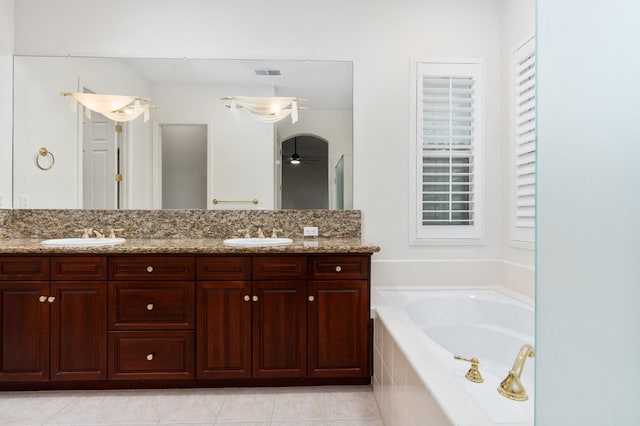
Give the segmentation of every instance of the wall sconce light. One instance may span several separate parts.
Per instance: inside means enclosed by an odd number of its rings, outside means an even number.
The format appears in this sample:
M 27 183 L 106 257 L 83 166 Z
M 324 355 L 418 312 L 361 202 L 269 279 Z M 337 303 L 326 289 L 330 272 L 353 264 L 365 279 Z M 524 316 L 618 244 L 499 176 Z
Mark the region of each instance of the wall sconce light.
M 307 108 L 297 105 L 302 102 L 306 102 L 306 100 L 293 97 L 256 97 L 234 96 L 228 96 L 220 98 L 231 102 L 225 106 L 231 109 L 232 114 L 237 117 L 237 110 L 240 109 L 256 120 L 265 123 L 275 123 L 291 115 L 292 123 L 298 122 L 298 111 Z
M 141 98 L 134 96 L 111 95 L 88 93 L 77 93 L 62 92 L 61 96 L 72 96 L 71 110 L 76 112 L 78 103 L 85 107 L 85 115 L 89 120 L 91 117 L 91 111 L 97 112 L 110 119 L 117 122 L 123 122 L 132 121 L 144 113 L 144 123 L 150 119 L 149 109 L 158 107 L 149 104 L 150 99 Z

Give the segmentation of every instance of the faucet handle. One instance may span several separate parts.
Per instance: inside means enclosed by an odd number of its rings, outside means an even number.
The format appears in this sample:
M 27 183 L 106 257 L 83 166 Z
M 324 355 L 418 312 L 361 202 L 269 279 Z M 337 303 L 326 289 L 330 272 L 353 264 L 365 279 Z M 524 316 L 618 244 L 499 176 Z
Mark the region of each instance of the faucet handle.
M 116 232 L 122 232 L 125 230 L 122 228 L 111 228 L 109 232 L 108 238 L 116 238 Z
M 471 363 L 471 367 L 465 375 L 468 380 L 475 383 L 482 383 L 484 380 L 482 376 L 478 367 L 480 361 L 476 358 L 465 358 L 454 354 L 454 359 L 469 362 Z
M 272 231 L 271 239 L 272 238 L 278 238 L 277 233 L 277 232 L 281 232 L 284 230 L 280 229 L 275 229 L 275 227 Z
M 76 229 L 73 231 L 78 232 L 83 232 L 82 238 L 90 238 L 90 234 L 92 233 L 93 229 L 91 228 L 83 228 L 81 229 Z
M 242 234 L 243 232 L 244 234 L 244 238 L 250 238 L 250 235 L 248 227 L 247 229 L 239 229 L 238 232 Z

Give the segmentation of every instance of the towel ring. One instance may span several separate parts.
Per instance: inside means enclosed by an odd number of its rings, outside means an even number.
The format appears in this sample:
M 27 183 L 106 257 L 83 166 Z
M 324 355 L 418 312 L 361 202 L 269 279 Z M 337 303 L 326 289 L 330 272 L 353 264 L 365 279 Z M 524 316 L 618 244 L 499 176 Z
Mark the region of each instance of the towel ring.
M 39 148 L 38 153 L 36 156 L 36 164 L 38 168 L 45 171 L 51 169 L 55 163 L 55 158 L 52 152 L 48 151 L 46 147 L 43 147 Z M 41 165 L 40 160 L 41 162 L 41 157 L 50 157 L 50 160 L 48 165 Z

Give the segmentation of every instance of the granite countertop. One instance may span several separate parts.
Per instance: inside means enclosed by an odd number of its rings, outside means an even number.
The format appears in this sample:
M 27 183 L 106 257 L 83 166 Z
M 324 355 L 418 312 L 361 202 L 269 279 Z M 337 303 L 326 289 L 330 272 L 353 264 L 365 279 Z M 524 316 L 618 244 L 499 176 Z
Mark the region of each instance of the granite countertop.
M 41 239 L 0 239 L 0 254 L 134 254 L 235 254 L 239 253 L 254 254 L 279 254 L 298 253 L 321 254 L 325 253 L 348 254 L 369 254 L 381 251 L 380 247 L 364 243 L 359 239 L 336 239 L 332 238 L 300 239 L 294 240 L 291 245 L 275 247 L 231 247 L 223 245 L 222 239 L 211 238 L 199 239 L 128 239 L 123 243 L 109 246 L 87 247 L 46 247 L 40 244 Z

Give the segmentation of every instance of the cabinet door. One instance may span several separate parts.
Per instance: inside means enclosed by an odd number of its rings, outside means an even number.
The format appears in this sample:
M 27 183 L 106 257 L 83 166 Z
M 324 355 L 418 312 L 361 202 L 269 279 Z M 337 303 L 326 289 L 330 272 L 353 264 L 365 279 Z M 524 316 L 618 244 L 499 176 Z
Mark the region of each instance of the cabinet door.
M 366 377 L 370 374 L 369 369 L 369 301 L 368 280 L 345 280 L 343 281 L 310 281 L 309 286 L 308 308 L 309 312 L 309 377 Z
M 251 281 L 204 281 L 197 284 L 197 370 L 196 374 L 197 378 L 251 378 Z
M 51 309 L 51 380 L 90 380 L 105 379 L 107 375 L 107 313 L 106 282 L 96 282 L 63 281 L 52 283 L 50 292 L 55 299 L 50 303 Z
M 256 297 L 252 304 L 253 344 L 253 376 L 261 378 L 281 378 L 302 377 L 306 376 L 306 348 L 307 330 L 306 281 L 254 281 L 253 286 L 253 293 Z
M 48 282 L 0 282 L 0 380 L 11 381 L 42 380 L 48 380 L 49 374 L 49 310 L 50 304 L 47 300 L 49 286 Z

